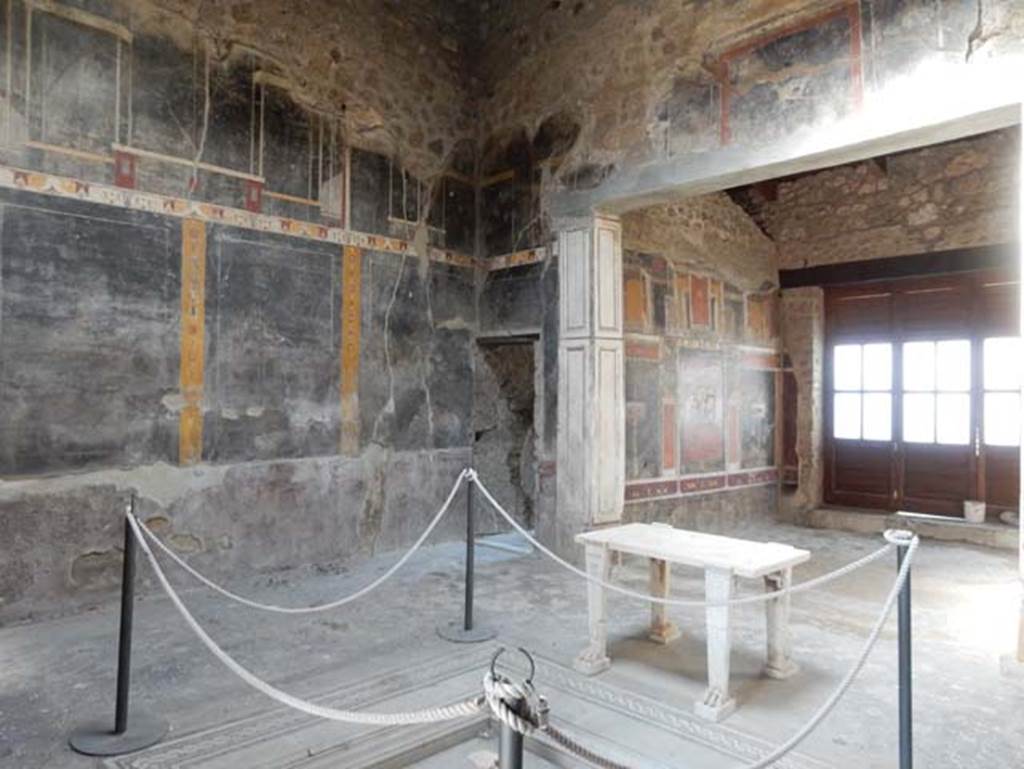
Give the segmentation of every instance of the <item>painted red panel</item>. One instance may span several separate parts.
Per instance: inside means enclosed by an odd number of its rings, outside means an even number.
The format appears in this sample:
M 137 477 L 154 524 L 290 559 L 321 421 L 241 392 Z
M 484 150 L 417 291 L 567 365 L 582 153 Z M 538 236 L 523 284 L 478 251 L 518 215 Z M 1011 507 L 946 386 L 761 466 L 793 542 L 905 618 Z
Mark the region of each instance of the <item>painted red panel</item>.
M 627 340 L 625 347 L 625 357 L 656 361 L 661 360 L 661 348 L 659 342 L 645 342 L 633 340 Z
M 245 180 L 245 208 L 250 211 L 259 213 L 261 211 L 262 203 L 262 194 L 263 186 L 261 182 Z
M 667 401 L 663 403 L 662 426 L 662 469 L 675 469 L 676 465 L 677 425 L 676 407 L 675 402 Z
M 116 186 L 130 189 L 134 189 L 136 184 L 136 159 L 134 155 L 121 151 L 115 151 L 114 156 L 114 182 Z
M 706 327 L 710 325 L 709 286 L 707 278 L 691 275 L 691 321 L 694 326 L 702 326 Z

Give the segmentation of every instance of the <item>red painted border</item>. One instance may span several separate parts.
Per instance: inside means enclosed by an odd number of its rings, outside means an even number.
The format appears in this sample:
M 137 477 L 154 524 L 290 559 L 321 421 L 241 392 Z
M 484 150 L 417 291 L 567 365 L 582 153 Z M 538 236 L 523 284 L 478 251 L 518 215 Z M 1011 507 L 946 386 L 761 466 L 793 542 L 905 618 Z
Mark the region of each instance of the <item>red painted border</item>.
M 732 95 L 729 82 L 729 66 L 731 61 L 741 55 L 748 53 L 783 37 L 810 29 L 844 15 L 846 15 L 850 30 L 851 100 L 855 109 L 859 110 L 863 105 L 864 92 L 863 81 L 863 58 L 862 29 L 859 0 L 851 0 L 823 13 L 798 21 L 793 24 L 751 39 L 723 52 L 718 58 L 719 70 L 718 75 L 721 92 L 720 99 L 720 141 L 723 146 L 731 143 L 730 111 Z
M 779 481 L 779 471 L 775 468 L 757 470 L 684 477 L 677 479 L 669 479 L 633 482 L 626 485 L 624 498 L 627 503 L 652 499 L 664 499 L 699 495 L 721 490 L 772 484 Z

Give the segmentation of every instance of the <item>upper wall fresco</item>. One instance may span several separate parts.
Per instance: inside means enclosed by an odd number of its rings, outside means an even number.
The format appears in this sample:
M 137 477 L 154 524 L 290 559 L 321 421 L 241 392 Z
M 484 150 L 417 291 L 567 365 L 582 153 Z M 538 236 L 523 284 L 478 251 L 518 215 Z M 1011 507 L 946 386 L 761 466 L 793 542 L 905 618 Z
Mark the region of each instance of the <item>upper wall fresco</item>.
M 672 180 L 654 165 L 691 162 L 694 177 L 713 176 L 722 164 L 692 160 L 699 156 L 742 158 L 744 151 L 799 144 L 807 155 L 825 146 L 843 146 L 971 114 L 1018 100 L 1016 76 L 1024 58 L 1024 5 L 1014 0 L 964 1 L 934 0 L 756 0 L 623 3 L 605 0 L 574 3 L 520 0 L 490 15 L 482 62 L 481 110 L 489 137 L 531 136 L 549 115 L 565 114 L 579 125 L 579 137 L 551 179 L 545 198 L 567 192 L 593 192 L 568 197 L 590 205 L 671 186 Z M 777 160 L 778 153 L 765 153 L 759 163 Z

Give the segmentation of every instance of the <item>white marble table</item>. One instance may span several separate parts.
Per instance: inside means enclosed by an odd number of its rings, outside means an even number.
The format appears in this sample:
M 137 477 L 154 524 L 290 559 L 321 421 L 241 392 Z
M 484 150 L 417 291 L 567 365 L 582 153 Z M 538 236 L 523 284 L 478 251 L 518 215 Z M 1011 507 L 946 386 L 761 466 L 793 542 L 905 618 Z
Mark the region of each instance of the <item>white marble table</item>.
M 810 559 L 810 552 L 779 543 L 766 543 L 677 529 L 665 524 L 634 523 L 580 534 L 575 540 L 584 545 L 588 575 L 610 582 L 613 552 L 618 552 L 650 558 L 650 594 L 663 597 L 669 594 L 671 564 L 677 564 L 705 569 L 705 598 L 711 602 L 731 599 L 734 578 L 763 579 L 766 590 L 775 591 L 791 585 L 792 567 Z M 708 677 L 708 689 L 694 708 L 697 715 L 719 722 L 736 708 L 729 690 L 731 647 L 729 605 L 706 606 Z M 576 658 L 573 667 L 589 676 L 607 670 L 611 662 L 607 652 L 607 588 L 588 582 L 589 644 Z M 789 594 L 766 601 L 767 635 L 766 676 L 779 679 L 791 676 L 798 668 L 790 659 Z M 667 643 L 680 635 L 677 627 L 668 620 L 665 604 L 652 603 L 650 639 L 658 643 Z

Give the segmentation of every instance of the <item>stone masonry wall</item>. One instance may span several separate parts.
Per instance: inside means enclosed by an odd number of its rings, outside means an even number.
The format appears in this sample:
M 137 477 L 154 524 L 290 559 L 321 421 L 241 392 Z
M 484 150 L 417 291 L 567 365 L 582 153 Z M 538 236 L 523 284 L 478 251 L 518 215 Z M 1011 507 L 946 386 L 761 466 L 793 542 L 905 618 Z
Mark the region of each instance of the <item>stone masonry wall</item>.
M 786 519 L 799 521 L 803 513 L 821 504 L 823 489 L 823 426 L 824 296 L 823 290 L 817 286 L 785 290 L 781 294 L 781 327 L 783 348 L 791 365 L 797 393 L 797 409 L 794 440 L 797 460 L 796 488 L 788 487 L 780 500 L 780 513 Z
M 762 222 L 779 247 L 779 269 L 793 269 L 815 265 L 889 257 L 940 250 L 1012 243 L 1017 239 L 1018 161 L 1020 149 L 1019 130 L 1007 130 L 887 157 L 883 160 L 841 166 L 779 184 L 777 199 L 763 204 Z

